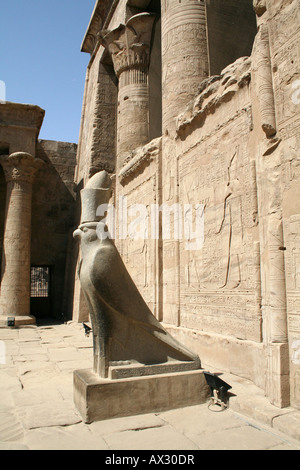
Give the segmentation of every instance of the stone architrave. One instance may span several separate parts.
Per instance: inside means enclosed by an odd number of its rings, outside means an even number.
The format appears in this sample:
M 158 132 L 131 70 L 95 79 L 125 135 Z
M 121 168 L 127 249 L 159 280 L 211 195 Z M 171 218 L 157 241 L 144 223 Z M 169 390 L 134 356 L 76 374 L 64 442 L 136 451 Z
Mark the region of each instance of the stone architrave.
M 175 130 L 176 124 L 176 117 L 183 112 L 188 103 L 197 95 L 199 88 L 201 82 L 209 76 L 209 69 L 206 12 L 206 5 L 204 0 L 183 0 L 180 2 L 177 0 L 162 0 L 162 6 L 161 10 L 162 20 L 162 94 L 163 98 L 162 107 L 163 123 L 162 121 L 163 133 L 171 133 Z
M 30 273 L 31 259 L 30 255 L 31 251 L 31 210 L 32 186 L 36 172 L 43 164 L 42 160 L 34 158 L 31 154 L 23 152 L 16 152 L 9 156 L 5 155 L 0 157 L 0 163 L 3 168 L 7 184 L 5 232 L 4 233 L 1 282 L 0 305 L 0 320 L 6 324 L 8 317 L 14 317 L 16 325 L 30 324 L 35 323 L 35 318 L 30 315 Z
M 116 75 L 119 80 L 118 97 L 117 132 L 117 168 L 121 167 L 123 162 L 121 155 L 147 143 L 149 140 L 149 86 L 148 79 L 151 37 L 155 15 L 150 13 L 142 13 L 132 16 L 125 25 L 121 25 L 116 29 L 107 33 L 103 37 L 104 44 L 110 51 Z

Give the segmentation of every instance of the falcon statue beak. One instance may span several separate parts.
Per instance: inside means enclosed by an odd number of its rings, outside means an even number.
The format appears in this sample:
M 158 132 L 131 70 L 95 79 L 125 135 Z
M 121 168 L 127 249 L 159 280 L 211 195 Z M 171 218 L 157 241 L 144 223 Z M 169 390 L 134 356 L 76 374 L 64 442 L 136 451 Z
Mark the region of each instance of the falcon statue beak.
M 73 238 L 78 239 L 76 238 L 81 238 L 82 232 L 80 229 L 76 229 L 73 233 Z

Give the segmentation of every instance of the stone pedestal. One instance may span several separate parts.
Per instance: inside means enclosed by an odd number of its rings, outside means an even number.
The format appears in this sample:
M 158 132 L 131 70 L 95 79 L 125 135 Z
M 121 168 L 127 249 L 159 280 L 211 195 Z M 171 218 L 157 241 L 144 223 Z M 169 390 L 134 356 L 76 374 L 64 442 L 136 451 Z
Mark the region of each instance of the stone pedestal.
M 205 403 L 209 396 L 209 389 L 203 372 L 199 370 L 175 373 L 136 377 L 116 380 L 102 379 L 90 370 L 79 370 L 74 372 L 74 402 L 85 423 L 115 418 L 168 410 Z
M 115 72 L 119 80 L 118 95 L 117 138 L 117 169 L 121 167 L 123 162 L 122 157 L 123 154 L 145 144 L 149 141 L 149 86 L 148 79 L 150 48 L 154 15 L 149 13 L 142 13 L 136 15 L 129 19 L 126 25 L 120 25 L 117 29 L 112 31 L 105 35 L 104 42 L 111 54 Z
M 35 323 L 35 318 L 30 315 L 30 271 L 31 261 L 30 257 L 31 237 L 31 207 L 32 185 L 36 171 L 39 169 L 43 162 L 24 152 L 19 152 L 6 156 L 0 156 L 0 162 L 4 170 L 7 185 L 6 208 L 6 217 L 3 247 L 0 304 L 0 323 L 7 325 L 7 317 L 14 317 L 15 325 L 19 325 Z

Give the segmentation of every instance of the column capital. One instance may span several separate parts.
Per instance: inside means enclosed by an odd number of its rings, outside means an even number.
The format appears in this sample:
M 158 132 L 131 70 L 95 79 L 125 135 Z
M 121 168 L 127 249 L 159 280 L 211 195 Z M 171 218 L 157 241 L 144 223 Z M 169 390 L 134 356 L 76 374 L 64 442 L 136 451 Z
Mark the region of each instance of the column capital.
M 146 70 L 148 69 L 150 53 L 150 46 L 155 15 L 151 13 L 141 13 L 131 17 L 125 25 L 121 24 L 118 28 L 109 32 L 103 32 L 102 37 L 105 47 L 107 47 L 111 55 L 114 66 L 115 72 L 118 78 L 123 71 L 138 68 Z
M 24 152 L 18 152 L 8 155 L 0 155 L 0 163 L 3 168 L 6 180 L 6 182 L 15 181 L 22 181 L 30 183 L 33 183 L 34 178 L 37 171 L 44 164 L 43 160 L 38 159 L 34 158 L 31 154 Z

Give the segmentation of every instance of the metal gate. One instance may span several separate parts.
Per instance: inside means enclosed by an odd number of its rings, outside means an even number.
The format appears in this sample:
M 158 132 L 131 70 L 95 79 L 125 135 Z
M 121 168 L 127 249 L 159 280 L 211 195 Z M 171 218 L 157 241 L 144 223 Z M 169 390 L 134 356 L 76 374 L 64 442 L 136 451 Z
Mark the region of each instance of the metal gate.
M 51 317 L 51 269 L 49 266 L 31 266 L 31 314 L 39 318 Z

